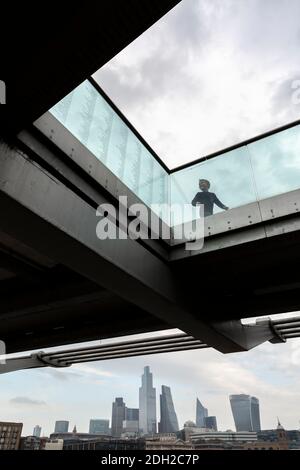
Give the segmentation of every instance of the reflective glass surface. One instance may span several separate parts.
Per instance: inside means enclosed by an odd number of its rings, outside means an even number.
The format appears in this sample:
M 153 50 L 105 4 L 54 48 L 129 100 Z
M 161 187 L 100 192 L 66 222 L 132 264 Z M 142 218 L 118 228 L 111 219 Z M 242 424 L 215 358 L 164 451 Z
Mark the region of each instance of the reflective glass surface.
M 89 81 L 85 81 L 50 110 L 53 115 L 112 172 L 147 205 L 156 204 L 168 204 L 168 174 L 150 152 Z
M 238 149 L 175 172 L 170 175 L 171 185 L 171 199 L 172 203 L 185 204 L 190 204 L 196 195 L 202 192 L 199 186 L 199 180 L 202 179 L 208 180 L 210 184 L 209 192 L 215 194 L 217 199 L 215 201 L 220 203 L 230 209 L 247 204 L 256 200 L 256 195 L 249 155 L 245 146 Z M 225 209 L 215 203 L 213 207 L 213 215 Z M 187 217 L 181 221 L 177 218 L 174 222 L 175 225 L 182 222 L 188 222 Z M 198 216 L 199 211 L 195 206 L 193 212 L 194 217 Z M 201 194 L 198 199 L 201 199 Z
M 211 215 L 300 188 L 300 125 L 281 131 L 252 143 L 195 164 L 169 174 L 127 124 L 89 81 L 85 81 L 49 111 L 115 175 L 148 206 L 172 226 L 191 221 L 199 216 L 199 208 L 192 205 L 194 198 L 201 200 L 209 198 Z M 200 179 L 208 180 L 209 186 L 208 190 L 209 196 L 203 196 L 203 188 L 199 188 Z
M 248 145 L 248 148 L 251 159 L 255 181 L 259 199 L 263 199 L 300 188 L 300 126 L 296 126 L 291 128 L 277 133 Z

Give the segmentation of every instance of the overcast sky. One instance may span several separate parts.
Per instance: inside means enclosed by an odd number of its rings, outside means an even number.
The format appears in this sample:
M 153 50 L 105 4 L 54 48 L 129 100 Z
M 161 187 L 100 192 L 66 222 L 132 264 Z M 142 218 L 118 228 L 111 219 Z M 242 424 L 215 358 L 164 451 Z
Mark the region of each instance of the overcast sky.
M 183 0 L 179 5 L 118 55 L 109 63 L 95 74 L 95 78 L 132 123 L 170 168 L 181 164 L 292 121 L 300 118 L 300 105 L 293 105 L 291 101 L 292 90 L 291 85 L 294 80 L 300 78 L 299 54 L 300 42 L 300 0 Z
M 182 352 L 78 365 L 64 369 L 36 369 L 0 375 L 0 386 L 1 420 L 25 422 L 24 435 L 31 434 L 34 426 L 38 424 L 42 426 L 44 435 L 53 432 L 55 420 L 69 420 L 71 429 L 76 425 L 78 432 L 88 432 L 89 418 L 102 418 L 111 419 L 111 408 L 113 399 L 117 396 L 122 396 L 128 407 L 138 407 L 138 391 L 144 366 L 149 365 L 154 376 L 154 384 L 157 394 L 157 413 L 159 418 L 159 394 L 162 384 L 170 386 L 180 426 L 187 420 L 195 420 L 195 408 L 196 396 L 207 407 L 211 415 L 216 415 L 220 430 L 235 429 L 229 403 L 229 395 L 233 393 L 246 393 L 259 397 L 262 425 L 263 429 L 271 429 L 277 426 L 277 415 L 286 429 L 298 429 L 300 417 L 299 397 L 300 393 L 300 376 L 299 372 L 300 354 L 300 341 L 296 339 L 284 344 L 275 344 L 266 343 L 249 352 L 224 355 L 211 349 Z
M 300 0 L 184 0 L 181 4 L 145 33 L 96 74 L 98 82 L 165 162 L 172 167 L 298 118 L 300 114 L 300 106 L 291 104 L 291 82 L 300 77 L 299 55 L 300 43 Z M 190 419 L 195 420 L 195 402 L 197 396 L 212 415 L 216 415 L 220 430 L 234 429 L 228 396 L 233 393 L 250 393 L 260 399 L 262 428 L 275 428 L 277 415 L 287 429 L 299 428 L 300 412 L 300 340 L 293 340 L 286 344 L 273 345 L 267 343 L 250 352 L 224 355 L 212 350 L 206 350 L 109 361 L 78 366 L 66 370 L 42 369 L 0 375 L 0 420 L 25 422 L 24 434 L 31 434 L 34 426 L 40 424 L 45 435 L 53 431 L 55 420 L 66 419 L 81 432 L 88 431 L 89 418 L 111 418 L 111 403 L 116 396 L 123 396 L 128 407 L 138 407 L 138 389 L 144 365 L 150 365 L 158 395 L 161 384 L 170 385 L 180 425 Z

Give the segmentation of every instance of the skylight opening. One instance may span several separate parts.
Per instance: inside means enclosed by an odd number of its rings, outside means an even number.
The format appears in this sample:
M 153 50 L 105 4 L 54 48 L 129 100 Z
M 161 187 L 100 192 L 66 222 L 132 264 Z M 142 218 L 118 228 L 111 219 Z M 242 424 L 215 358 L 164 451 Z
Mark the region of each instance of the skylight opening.
M 299 28 L 300 4 L 298 0 L 283 2 L 279 0 L 266 1 L 256 0 L 242 2 L 229 0 L 184 0 L 96 73 L 93 77 L 107 93 L 166 164 L 172 168 L 191 161 L 288 123 L 300 119 L 300 70 L 298 61 L 300 40 Z

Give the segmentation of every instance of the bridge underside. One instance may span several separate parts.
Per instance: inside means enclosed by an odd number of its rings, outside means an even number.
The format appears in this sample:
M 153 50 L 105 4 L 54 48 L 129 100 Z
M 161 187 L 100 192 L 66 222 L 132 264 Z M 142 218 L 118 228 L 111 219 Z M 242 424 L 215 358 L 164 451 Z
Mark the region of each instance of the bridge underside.
M 43 115 L 39 130 L 31 124 L 79 84 L 103 65 L 180 1 L 174 0 L 130 0 L 123 2 L 113 0 L 74 5 L 44 5 L 32 7 L 13 2 L 2 12 L 3 18 L 0 33 L 1 44 L 7 44 L 12 33 L 12 23 L 16 33 L 12 44 L 2 50 L 0 80 L 6 81 L 8 105 L 0 107 L 0 295 L 0 340 L 5 341 L 8 353 L 84 341 L 174 328 L 178 328 L 194 339 L 225 353 L 248 350 L 264 341 L 281 339 L 267 322 L 248 330 L 239 322 L 241 318 L 300 310 L 300 218 L 296 210 L 300 195 L 295 193 L 290 212 L 269 220 L 254 221 L 253 225 L 235 227 L 230 233 L 215 233 L 205 241 L 205 249 L 198 253 L 185 253 L 183 247 L 161 240 L 108 240 L 101 242 L 96 238 L 96 208 L 101 202 L 117 204 L 117 196 L 128 189 L 61 125 L 54 130 L 54 117 Z
M 167 324 L 143 310 L 65 267 L 57 264 L 0 232 L 0 296 L 1 341 L 5 341 L 7 353 L 47 347 L 91 340 L 160 330 L 168 328 Z
M 273 221 L 268 225 L 268 229 L 279 233 L 273 236 L 256 237 L 258 228 L 247 229 L 236 234 L 240 240 L 244 235 L 245 240 L 241 243 L 225 248 L 221 248 L 194 256 L 185 257 L 172 263 L 173 268 L 178 274 L 185 273 L 182 277 L 182 287 L 198 293 L 199 309 L 206 312 L 206 317 L 216 321 L 221 321 L 296 311 L 300 309 L 300 272 L 298 268 L 300 261 L 300 218 L 298 214 L 279 220 Z M 234 239 L 234 232 L 218 235 L 218 244 L 225 245 L 228 238 Z
M 2 215 L 0 227 L 1 298 L 0 309 L 1 328 L 0 337 L 6 342 L 7 352 L 13 352 L 110 337 L 174 328 L 178 328 L 197 339 L 223 352 L 230 352 L 246 350 L 273 338 L 274 334 L 266 324 L 248 332 L 238 322 L 242 318 L 296 310 L 300 308 L 300 277 L 297 268 L 300 256 L 300 216 L 294 214 L 257 225 L 218 235 L 207 240 L 207 245 L 216 243 L 216 248 L 190 255 L 182 251 L 182 256 L 178 257 L 179 248 L 158 240 L 151 244 L 137 240 L 108 240 L 101 242 L 97 239 L 95 229 L 97 221 L 95 210 L 99 203 L 105 201 L 114 202 L 105 189 L 76 165 L 65 166 L 64 157 L 57 147 L 33 129 L 11 142 L 2 141 L 0 148 L 0 207 Z M 239 244 L 225 247 L 227 237 L 239 237 Z M 273 233 L 273 236 L 258 236 L 258 232 Z

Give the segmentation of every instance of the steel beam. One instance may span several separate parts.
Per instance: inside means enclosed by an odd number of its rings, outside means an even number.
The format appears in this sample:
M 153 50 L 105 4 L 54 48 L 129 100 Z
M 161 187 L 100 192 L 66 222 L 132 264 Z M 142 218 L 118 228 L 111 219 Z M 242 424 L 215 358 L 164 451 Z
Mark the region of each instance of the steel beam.
M 1 229 L 29 246 L 34 245 L 35 249 L 93 281 L 170 324 L 224 352 L 239 351 L 241 346 L 196 317 L 185 306 L 184 294 L 177 283 L 176 277 L 169 266 L 154 255 L 135 240 L 99 240 L 96 235 L 97 220 L 95 209 L 37 164 L 31 161 L 25 153 L 2 142 L 0 146 L 0 207 L 2 214 L 6 214 L 1 223 Z

